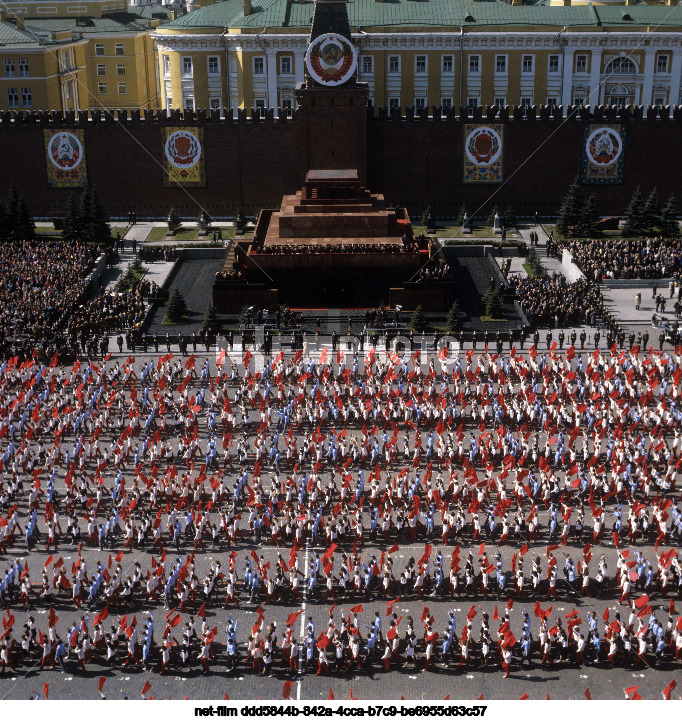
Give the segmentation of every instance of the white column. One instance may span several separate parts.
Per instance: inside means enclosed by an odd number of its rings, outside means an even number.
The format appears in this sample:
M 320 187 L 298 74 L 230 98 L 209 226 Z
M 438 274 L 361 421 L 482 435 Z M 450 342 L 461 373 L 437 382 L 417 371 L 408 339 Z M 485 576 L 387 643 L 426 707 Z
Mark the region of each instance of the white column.
M 295 63 L 295 74 L 296 84 L 302 83 L 305 78 L 305 50 L 297 50 L 294 55 Z
M 671 69 L 670 94 L 669 103 L 674 106 L 679 104 L 680 96 L 680 84 L 682 80 L 682 51 L 679 47 L 673 51 Z
M 266 51 L 267 63 L 267 74 L 268 94 L 267 103 L 268 107 L 275 110 L 275 115 L 277 115 L 278 106 L 277 89 L 277 74 L 276 51 Z
M 595 106 L 600 104 L 600 99 L 601 95 L 600 90 L 601 60 L 601 49 L 595 49 L 591 51 L 590 70 L 590 87 L 589 96 L 586 103 L 591 106 Z
M 574 49 L 566 49 L 563 56 L 562 81 L 562 96 L 560 100 L 561 104 L 566 108 L 572 103 L 573 65 L 574 55 Z
M 640 104 L 646 106 L 651 105 L 653 100 L 652 96 L 653 86 L 653 81 L 655 58 L 656 50 L 653 48 L 646 48 L 645 51 L 644 76 Z

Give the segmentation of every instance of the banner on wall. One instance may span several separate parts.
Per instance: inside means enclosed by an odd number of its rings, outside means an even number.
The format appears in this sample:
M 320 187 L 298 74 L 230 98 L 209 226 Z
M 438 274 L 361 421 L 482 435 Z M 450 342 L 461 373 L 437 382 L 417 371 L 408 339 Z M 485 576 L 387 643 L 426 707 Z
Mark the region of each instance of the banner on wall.
M 463 183 L 502 183 L 504 174 L 504 124 L 464 124 Z
M 625 138 L 626 129 L 624 124 L 601 124 L 589 123 L 584 125 L 581 173 L 581 184 L 620 184 L 624 182 L 624 160 Z
M 87 185 L 87 172 L 84 142 L 84 130 L 44 130 L 48 188 L 68 188 L 83 187 Z
M 200 186 L 205 185 L 203 128 L 195 127 L 168 127 L 163 129 L 164 155 L 164 185 L 171 186 L 176 184 Z

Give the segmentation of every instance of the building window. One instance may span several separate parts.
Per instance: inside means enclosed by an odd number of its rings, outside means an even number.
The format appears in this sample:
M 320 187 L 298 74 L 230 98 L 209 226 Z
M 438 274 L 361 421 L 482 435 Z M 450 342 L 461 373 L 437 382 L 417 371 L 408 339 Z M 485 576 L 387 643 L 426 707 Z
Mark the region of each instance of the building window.
M 503 55 L 497 55 L 496 58 L 496 62 L 495 69 L 496 73 L 506 73 L 507 67 L 507 56 Z
M 453 102 L 451 97 L 445 97 L 441 98 L 441 106 L 444 110 L 452 108 L 452 104 Z
M 426 108 L 426 98 L 422 97 L 416 97 L 415 100 L 415 109 L 418 110 L 422 110 Z
M 454 59 L 452 55 L 446 55 L 442 57 L 442 73 L 454 73 Z
M 30 88 L 21 88 L 21 94 L 22 106 L 27 107 L 32 107 L 32 94 Z
M 665 98 L 660 96 L 654 97 L 654 101 L 653 105 L 662 107 L 665 106 Z
M 607 101 L 607 105 L 618 107 L 625 107 L 629 104 L 629 100 L 627 97 L 617 96 L 613 96 Z
M 210 110 L 220 110 L 221 108 L 221 98 L 219 97 L 213 97 L 209 99 Z
M 122 43 L 116 43 L 115 46 L 115 55 L 120 56 L 124 55 L 124 44 Z
M 208 75 L 215 75 L 219 74 L 219 60 L 217 56 L 208 56 Z
M 194 98 L 192 97 L 188 97 L 184 98 L 184 109 L 188 111 L 193 111 L 194 109 Z
M 547 107 L 551 109 L 557 106 L 558 102 L 557 103 L 557 98 L 552 97 L 548 97 L 546 103 Z
M 559 73 L 559 55 L 550 55 L 548 61 L 548 73 Z
M 5 58 L 4 65 L 5 63 L 5 77 L 15 77 L 15 62 L 13 58 Z
M 170 59 L 168 55 L 162 55 L 162 59 L 163 71 L 165 76 L 169 76 L 170 74 Z
M 389 73 L 400 73 L 400 56 L 389 56 Z
M 531 73 L 534 71 L 533 56 L 531 55 L 523 55 L 522 58 L 522 73 Z
M 183 56 L 182 59 L 182 75 L 192 75 L 192 57 Z
M 293 110 L 293 104 L 291 98 L 283 98 L 281 104 L 283 112 L 286 117 L 291 117 Z
M 121 64 L 117 64 L 117 75 L 120 76 L 125 76 L 126 74 L 126 70 L 125 65 Z
M 105 76 L 106 74 L 106 69 L 105 65 L 101 64 L 97 64 L 97 76 Z
M 100 56 L 104 56 L 104 45 L 102 44 L 95 44 L 95 55 Z
M 467 106 L 472 109 L 477 107 L 478 105 L 478 97 L 468 97 L 467 102 Z
M 521 100 L 521 108 L 525 111 L 527 111 L 532 105 L 532 97 L 522 97 Z
M 98 90 L 99 94 L 107 94 L 107 83 L 99 83 L 98 86 Z
M 657 57 L 656 70 L 657 73 L 668 73 L 668 55 L 660 55 Z
M 292 60 L 290 56 L 283 56 L 280 60 L 280 73 L 284 75 L 288 75 L 292 73 L 292 64 L 291 60 Z
M 373 61 L 373 56 L 369 55 L 364 55 L 366 56 L 362 56 L 362 74 L 371 74 L 374 72 Z
M 587 72 L 587 55 L 577 55 L 576 57 L 575 72 L 580 73 Z
M 398 110 L 400 106 L 400 98 L 398 97 L 393 97 L 389 98 L 389 110 L 392 111 Z
M 498 107 L 498 108 L 502 108 L 506 107 L 506 98 L 504 97 L 495 97 L 494 100 L 494 105 Z
M 636 71 L 634 64 L 628 57 L 616 57 L 606 66 L 606 74 L 634 74 Z
M 172 109 L 172 96 L 166 96 L 165 108 L 167 111 Z
M 16 88 L 8 88 L 7 92 L 8 94 L 8 107 L 18 107 L 18 94 Z
M 28 58 L 19 58 L 18 62 L 19 70 L 19 77 L 28 77 L 29 75 Z
M 118 93 L 122 95 L 123 94 L 127 94 L 127 84 L 125 83 L 118 83 Z
M 469 73 L 480 73 L 480 55 L 469 55 Z
M 575 96 L 573 99 L 573 105 L 576 106 L 584 106 L 585 102 L 584 96 Z
M 265 98 L 256 98 L 255 101 L 255 108 L 257 112 L 258 117 L 263 117 L 265 113 Z
M 415 73 L 422 74 L 427 72 L 427 57 L 423 55 L 417 55 L 415 59 Z
M 254 75 L 265 75 L 265 62 L 264 58 L 259 56 L 253 59 L 253 71 Z

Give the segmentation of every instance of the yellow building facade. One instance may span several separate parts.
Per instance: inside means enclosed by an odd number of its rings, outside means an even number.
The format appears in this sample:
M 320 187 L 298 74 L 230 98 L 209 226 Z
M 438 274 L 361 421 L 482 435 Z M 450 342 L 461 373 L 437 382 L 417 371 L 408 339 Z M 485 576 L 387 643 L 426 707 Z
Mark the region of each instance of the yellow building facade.
M 35 2 L 11 3 L 0 10 L 0 110 L 84 110 L 90 108 L 139 110 L 160 108 L 157 58 L 151 33 L 162 23 L 171 20 L 171 11 L 161 6 L 127 7 L 125 2 L 89 2 L 78 5 L 57 2 L 48 4 Z
M 384 2 L 358 0 L 348 5 L 349 20 L 359 56 L 358 79 L 370 87 L 370 102 L 377 108 L 424 108 L 484 105 L 679 105 L 682 64 L 682 8 L 675 5 L 580 4 L 555 6 L 443 0 Z M 152 31 L 157 46 L 161 102 L 165 108 L 293 109 L 295 87 L 304 77 L 304 60 L 314 3 L 282 0 L 226 0 L 201 8 Z

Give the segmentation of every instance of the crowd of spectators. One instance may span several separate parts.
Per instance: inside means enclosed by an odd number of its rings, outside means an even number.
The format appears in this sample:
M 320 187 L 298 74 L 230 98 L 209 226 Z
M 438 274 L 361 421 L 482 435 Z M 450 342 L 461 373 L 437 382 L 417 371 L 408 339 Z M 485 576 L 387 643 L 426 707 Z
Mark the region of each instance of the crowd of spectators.
M 141 261 L 151 263 L 158 261 L 164 261 L 168 262 L 176 260 L 178 257 L 178 251 L 173 247 L 153 246 L 141 245 L 138 252 L 139 257 Z
M 576 240 L 566 244 L 574 260 L 589 280 L 600 282 L 605 279 L 629 279 L 669 277 L 681 272 L 682 241 L 673 239 L 659 238 L 650 238 L 643 240 L 636 240 L 624 238 L 607 238 L 586 241 Z
M 551 278 L 540 280 L 515 276 L 510 279 L 510 285 L 514 289 L 522 307 L 531 325 L 538 327 L 560 327 L 585 323 L 593 326 L 603 311 L 599 287 L 585 279 L 569 285 L 563 275 L 554 274 Z
M 52 336 L 55 327 L 82 299 L 83 294 L 88 290 L 86 278 L 88 271 L 92 268 L 98 252 L 95 247 L 76 242 L 46 242 L 38 240 L 29 240 L 21 242 L 0 244 L 0 339 L 24 333 L 37 340 L 43 340 Z
M 448 263 L 439 255 L 431 258 L 431 260 L 420 270 L 419 277 L 419 281 L 443 280 L 452 279 L 452 274 L 451 269 Z

